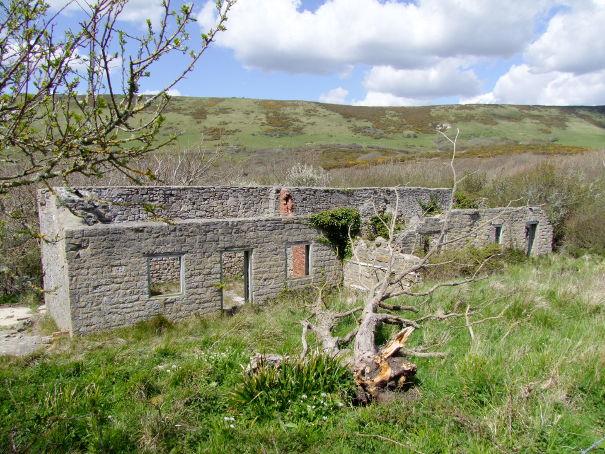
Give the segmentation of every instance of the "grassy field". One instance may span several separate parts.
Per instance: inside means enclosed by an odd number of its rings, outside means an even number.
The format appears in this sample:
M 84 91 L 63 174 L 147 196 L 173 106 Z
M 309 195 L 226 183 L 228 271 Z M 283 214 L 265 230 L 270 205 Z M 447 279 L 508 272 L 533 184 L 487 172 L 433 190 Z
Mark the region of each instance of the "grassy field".
M 461 148 L 470 155 L 490 156 L 511 152 L 570 153 L 603 147 L 605 140 L 605 107 L 558 107 L 491 105 L 460 105 L 413 107 L 369 107 L 334 105 L 302 101 L 277 101 L 235 98 L 197 98 L 177 97 L 172 99 L 166 112 L 164 135 L 177 134 L 177 148 L 188 149 L 202 146 L 211 149 L 220 145 L 234 153 L 246 156 L 258 150 L 295 150 L 299 153 L 319 155 L 318 159 L 324 167 L 360 162 L 400 159 L 404 160 L 417 153 L 438 152 L 449 147 L 435 131 L 436 126 L 446 125 L 463 130 L 464 135 L 460 142 Z
M 418 372 L 414 386 L 392 402 L 356 407 L 351 404 L 350 381 L 333 373 L 333 381 L 316 387 L 297 383 L 287 385 L 289 399 L 270 400 L 286 391 L 285 384 L 266 387 L 264 393 L 247 405 L 239 401 L 246 380 L 241 367 L 255 351 L 297 355 L 300 351 L 300 319 L 304 318 L 309 295 L 286 295 L 274 304 L 263 308 L 248 308 L 232 317 L 208 316 L 173 325 L 161 319 L 128 328 L 55 343 L 51 351 L 22 358 L 0 358 L 0 452 L 162 452 L 185 453 L 197 452 L 420 453 L 578 453 L 605 436 L 605 265 L 601 257 L 587 256 L 577 259 L 559 254 L 506 266 L 497 274 L 464 288 L 445 289 L 432 297 L 421 311 L 450 310 L 461 305 L 481 309 L 476 318 L 497 317 L 473 327 L 474 340 L 460 319 L 432 325 L 414 334 L 412 344 L 433 344 L 451 354 L 443 359 L 417 358 Z M 348 304 L 345 294 L 334 294 L 329 304 L 343 307 Z M 253 403 L 262 398 L 267 403 L 261 413 Z M 605 442 L 591 452 L 605 453 Z

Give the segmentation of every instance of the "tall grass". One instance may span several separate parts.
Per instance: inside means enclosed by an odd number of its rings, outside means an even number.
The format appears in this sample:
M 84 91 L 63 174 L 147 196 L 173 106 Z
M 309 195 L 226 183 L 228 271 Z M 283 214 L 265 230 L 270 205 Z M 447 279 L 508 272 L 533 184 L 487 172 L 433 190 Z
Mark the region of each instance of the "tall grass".
M 240 368 L 254 352 L 271 352 L 297 356 L 300 351 L 300 319 L 305 318 L 312 294 L 289 294 L 275 304 L 264 308 L 247 308 L 232 317 L 210 316 L 170 325 L 159 319 L 138 326 L 55 343 L 51 352 L 21 358 L 0 358 L 0 452 L 83 452 L 333 452 L 409 452 L 438 453 L 479 452 L 576 453 L 600 439 L 605 432 L 605 270 L 604 260 L 589 255 L 579 258 L 555 255 L 503 267 L 501 272 L 464 288 L 444 289 L 430 297 L 418 316 L 439 310 L 482 310 L 474 319 L 494 318 L 472 326 L 473 338 L 464 319 L 452 319 L 415 331 L 410 346 L 427 345 L 451 353 L 445 358 L 417 358 L 418 372 L 413 389 L 390 402 L 361 408 L 350 406 L 333 379 L 313 385 L 315 372 L 302 373 L 309 381 L 265 388 L 276 400 L 275 406 L 257 408 L 232 399 L 245 382 Z M 345 299 L 336 294 L 337 300 L 328 304 L 346 305 Z M 302 374 L 287 372 L 293 381 Z M 291 391 L 287 402 L 283 389 Z

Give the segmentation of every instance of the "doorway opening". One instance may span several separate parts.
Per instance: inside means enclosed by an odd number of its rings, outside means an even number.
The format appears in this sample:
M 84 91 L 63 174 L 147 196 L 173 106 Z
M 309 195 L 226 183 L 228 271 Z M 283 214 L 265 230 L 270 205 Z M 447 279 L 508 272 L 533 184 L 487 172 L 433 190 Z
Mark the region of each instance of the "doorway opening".
M 251 263 L 252 249 L 235 249 L 223 251 L 221 255 L 221 269 L 222 309 L 229 312 L 234 312 L 246 303 L 252 301 L 251 277 Z
M 531 222 L 526 224 L 526 242 L 527 240 L 526 255 L 530 256 L 533 249 L 536 234 L 537 226 L 537 222 Z
M 503 227 L 501 224 L 497 224 L 495 225 L 494 226 L 494 243 L 497 244 L 501 244 L 502 242 L 502 233 Z

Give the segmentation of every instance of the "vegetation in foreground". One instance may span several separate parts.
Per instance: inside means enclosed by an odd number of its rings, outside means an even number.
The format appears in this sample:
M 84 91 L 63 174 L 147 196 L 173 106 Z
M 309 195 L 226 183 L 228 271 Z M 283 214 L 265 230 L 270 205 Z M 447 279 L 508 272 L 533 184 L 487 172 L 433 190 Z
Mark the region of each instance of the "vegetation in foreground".
M 0 450 L 6 452 L 383 452 L 421 453 L 468 452 L 580 452 L 605 435 L 605 262 L 590 254 L 579 258 L 555 255 L 506 266 L 500 273 L 464 288 L 442 289 L 428 300 L 426 312 L 464 307 L 481 308 L 483 316 L 495 318 L 469 328 L 459 318 L 414 333 L 411 343 L 433 344 L 452 353 L 446 358 L 417 358 L 418 372 L 414 386 L 391 402 L 361 407 L 351 406 L 351 381 L 329 358 L 314 358 L 314 365 L 306 369 L 294 362 L 282 373 L 271 372 L 248 376 L 241 369 L 254 352 L 274 352 L 296 356 L 300 351 L 300 326 L 310 294 L 286 295 L 270 307 L 246 309 L 232 317 L 209 316 L 174 325 L 160 318 L 138 326 L 56 343 L 53 352 L 0 360 L 0 377 L 4 391 L 0 396 Z M 342 307 L 348 305 L 345 295 L 335 294 L 330 304 Z M 590 452 L 605 452 L 603 445 Z

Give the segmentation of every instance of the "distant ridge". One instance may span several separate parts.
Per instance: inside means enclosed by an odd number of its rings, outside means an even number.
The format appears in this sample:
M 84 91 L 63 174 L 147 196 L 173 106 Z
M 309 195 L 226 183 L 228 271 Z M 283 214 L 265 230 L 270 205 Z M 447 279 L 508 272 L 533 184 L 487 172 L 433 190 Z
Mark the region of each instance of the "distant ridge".
M 477 157 L 516 152 L 566 153 L 605 148 L 605 106 L 580 106 L 560 107 L 513 105 L 453 105 L 410 107 L 372 107 L 339 105 L 305 101 L 283 101 L 240 98 L 209 98 L 173 97 L 167 108 L 163 135 L 177 134 L 179 148 L 202 148 L 211 149 L 220 146 L 231 152 L 250 152 L 275 149 L 324 150 L 342 155 L 336 160 L 341 161 L 345 158 L 390 159 L 412 154 L 434 154 L 448 147 L 434 130 L 438 127 L 460 128 L 460 151 Z

